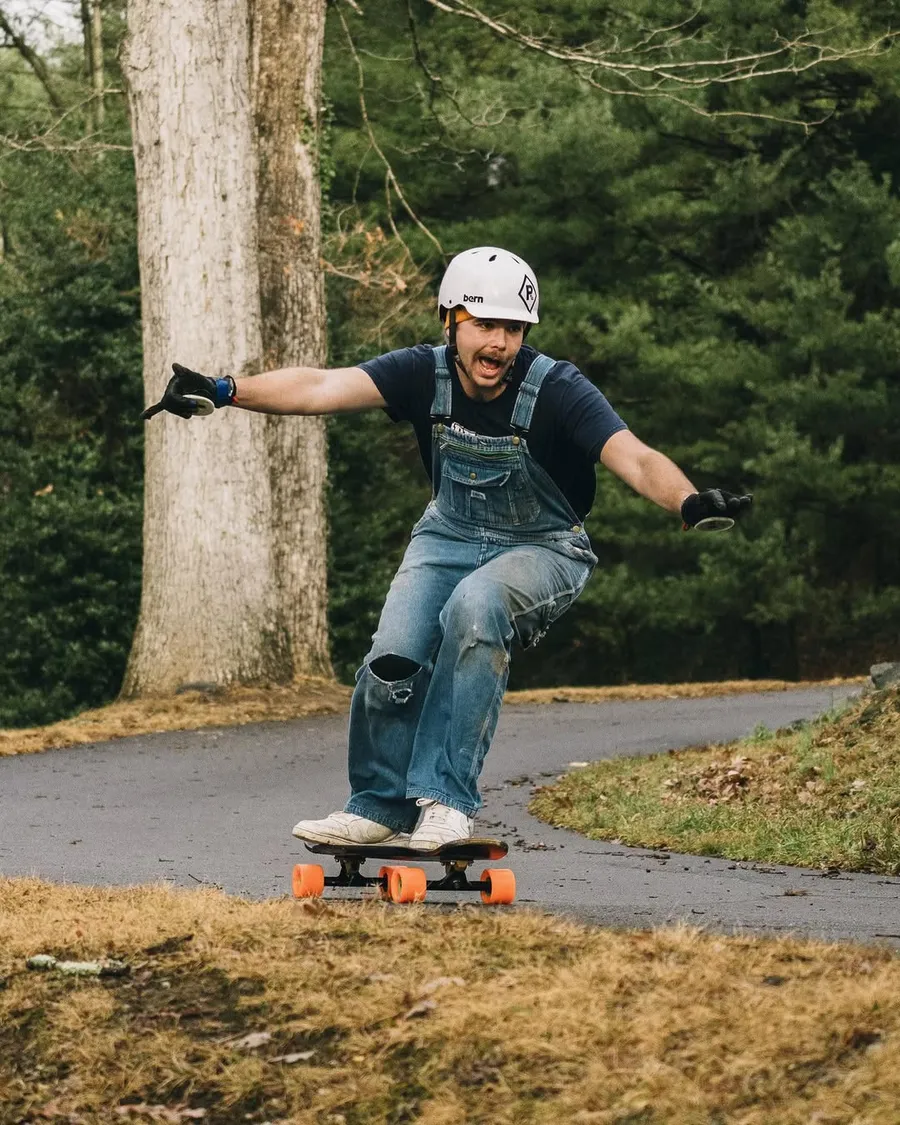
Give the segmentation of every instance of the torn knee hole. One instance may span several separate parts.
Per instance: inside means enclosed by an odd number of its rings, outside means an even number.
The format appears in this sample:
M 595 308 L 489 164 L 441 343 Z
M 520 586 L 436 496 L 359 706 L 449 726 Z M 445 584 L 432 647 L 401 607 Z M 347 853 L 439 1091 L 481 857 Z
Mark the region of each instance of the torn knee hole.
M 370 670 L 381 680 L 387 682 L 405 680 L 410 678 L 420 669 L 420 665 L 411 659 L 392 654 L 376 658 L 370 664 Z

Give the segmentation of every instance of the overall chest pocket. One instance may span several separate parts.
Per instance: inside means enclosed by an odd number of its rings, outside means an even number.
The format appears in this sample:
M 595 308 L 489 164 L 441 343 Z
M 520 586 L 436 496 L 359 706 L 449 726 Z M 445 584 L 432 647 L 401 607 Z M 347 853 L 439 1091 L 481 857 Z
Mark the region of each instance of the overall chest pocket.
M 481 525 L 498 528 L 532 522 L 537 518 L 540 509 L 529 480 L 523 470 L 517 464 L 495 465 L 444 458 L 441 464 L 441 494 L 446 490 L 445 500 L 454 515 Z

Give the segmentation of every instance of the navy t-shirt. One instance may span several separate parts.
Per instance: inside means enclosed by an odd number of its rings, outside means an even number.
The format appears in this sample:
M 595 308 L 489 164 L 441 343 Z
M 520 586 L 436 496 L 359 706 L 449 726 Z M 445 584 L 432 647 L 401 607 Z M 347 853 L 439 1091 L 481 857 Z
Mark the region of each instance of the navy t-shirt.
M 569 361 L 558 361 L 545 378 L 537 398 L 527 442 L 529 452 L 557 484 L 580 519 L 584 520 L 593 503 L 596 489 L 595 468 L 605 442 L 615 433 L 628 428 L 600 391 Z M 387 404 L 387 412 L 394 422 L 404 421 L 413 424 L 423 463 L 430 477 L 432 472 L 431 409 L 435 392 L 435 361 L 432 346 L 419 345 L 397 350 L 358 365 L 369 374 Z M 522 381 L 537 351 L 524 344 L 517 355 L 506 390 L 490 402 L 475 401 L 465 394 L 455 368 L 451 365 L 452 395 L 452 421 L 472 432 L 487 436 L 512 435 L 511 414 Z

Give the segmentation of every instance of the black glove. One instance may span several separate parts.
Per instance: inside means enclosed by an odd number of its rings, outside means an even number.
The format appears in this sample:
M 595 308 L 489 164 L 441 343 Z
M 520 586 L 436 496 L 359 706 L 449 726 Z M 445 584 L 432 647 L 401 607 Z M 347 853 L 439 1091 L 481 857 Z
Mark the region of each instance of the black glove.
M 701 520 L 711 517 L 723 517 L 735 519 L 752 505 L 752 495 L 736 495 L 721 489 L 714 488 L 688 496 L 681 505 L 681 515 L 685 528 L 695 527 Z
M 164 410 L 184 418 L 190 418 L 201 411 L 201 406 L 185 395 L 195 395 L 209 400 L 213 408 L 232 404 L 235 396 L 235 382 L 230 376 L 217 379 L 210 378 L 186 368 L 179 364 L 172 363 L 173 374 L 160 401 L 142 412 L 141 418 L 146 421 Z

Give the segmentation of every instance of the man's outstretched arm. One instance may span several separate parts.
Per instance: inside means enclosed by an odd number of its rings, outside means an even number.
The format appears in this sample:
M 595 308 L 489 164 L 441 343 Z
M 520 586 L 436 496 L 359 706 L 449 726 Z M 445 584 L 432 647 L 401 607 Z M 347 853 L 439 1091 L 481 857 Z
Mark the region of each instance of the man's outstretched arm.
M 600 455 L 601 463 L 641 495 L 669 511 L 679 513 L 685 499 L 698 490 L 671 459 L 642 442 L 629 430 L 621 430 L 606 441 Z
M 699 526 L 711 529 L 729 528 L 734 520 L 753 503 L 750 495 L 735 495 L 719 488 L 709 489 L 700 494 L 679 467 L 665 455 L 643 443 L 628 430 L 616 432 L 605 444 L 600 455 L 600 462 L 642 495 L 668 511 L 680 513 L 685 528 Z
M 211 378 L 175 363 L 172 376 L 160 402 L 144 411 L 142 417 L 147 420 L 163 410 L 187 418 L 212 412 L 215 407 L 232 406 L 263 413 L 313 415 L 344 413 L 385 407 L 386 403 L 370 376 L 362 368 L 322 369 L 299 367 L 280 369 L 255 376 L 236 379 L 229 377 Z
M 320 415 L 352 412 L 385 407 L 386 403 L 371 377 L 362 368 L 322 369 L 296 367 L 272 371 L 255 376 L 236 379 L 234 405 L 252 411 L 281 414 Z

